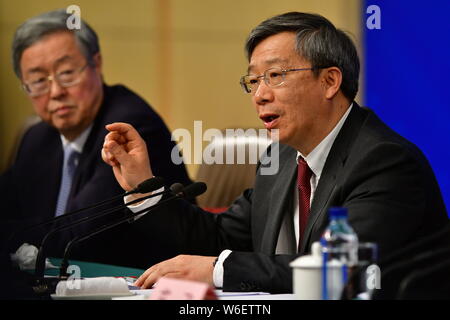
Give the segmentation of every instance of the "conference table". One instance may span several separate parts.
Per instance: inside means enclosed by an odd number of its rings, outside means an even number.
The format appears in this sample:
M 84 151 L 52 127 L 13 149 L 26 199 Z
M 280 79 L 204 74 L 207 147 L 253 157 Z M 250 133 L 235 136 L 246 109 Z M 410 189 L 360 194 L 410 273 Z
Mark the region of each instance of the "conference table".
M 90 299 L 94 300 L 101 299 L 124 300 L 147 300 L 155 289 L 141 289 L 132 286 L 132 282 L 146 270 L 136 268 L 120 266 L 74 260 L 70 260 L 68 265 L 77 266 L 80 272 L 79 277 L 84 278 L 107 277 L 123 277 L 127 282 L 132 295 L 120 297 L 110 297 L 106 296 L 90 297 L 77 297 L 75 296 L 68 299 Z M 214 292 L 218 300 L 294 300 L 294 294 L 270 294 L 266 292 L 225 292 L 220 289 L 216 289 Z M 47 268 L 45 271 L 45 277 L 55 277 L 59 275 L 59 269 L 62 259 L 58 258 L 49 258 L 50 263 L 57 268 Z

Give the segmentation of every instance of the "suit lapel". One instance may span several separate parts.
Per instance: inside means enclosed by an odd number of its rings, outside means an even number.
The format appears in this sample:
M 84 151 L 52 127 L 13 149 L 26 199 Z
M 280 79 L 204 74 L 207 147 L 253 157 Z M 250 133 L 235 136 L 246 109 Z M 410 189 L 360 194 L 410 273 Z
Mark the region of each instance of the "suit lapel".
M 68 209 L 74 209 L 73 202 L 74 197 L 81 191 L 81 186 L 85 185 L 85 181 L 91 178 L 94 173 L 90 170 L 89 166 L 97 162 L 91 157 L 100 158 L 101 147 L 103 144 L 103 139 L 107 132 L 104 128 L 105 124 L 103 120 L 105 116 L 107 105 L 106 107 L 105 101 L 107 98 L 107 92 L 105 91 L 104 100 L 93 123 L 93 126 L 85 143 L 79 159 L 79 163 L 74 174 L 72 186 L 67 206 Z M 100 134 L 103 129 L 104 134 Z
M 345 162 L 355 139 L 365 119 L 366 113 L 355 101 L 353 107 L 341 130 L 335 140 L 325 163 L 319 183 L 317 187 L 311 207 L 310 215 L 308 221 L 305 231 L 305 236 L 301 245 L 301 253 L 307 252 L 311 244 L 310 240 L 313 228 L 318 221 L 326 217 L 327 210 L 329 206 L 329 201 L 336 187 L 336 183 L 344 168 Z
M 47 139 L 46 151 L 42 151 L 42 155 L 47 158 L 45 162 L 46 169 L 40 168 L 39 172 L 43 173 L 47 176 L 40 178 L 40 187 L 39 193 L 42 192 L 47 195 L 42 197 L 40 207 L 46 207 L 44 210 L 46 218 L 49 219 L 54 217 L 56 209 L 56 205 L 59 193 L 61 182 L 64 158 L 64 154 L 61 140 L 58 134 L 55 134 L 51 139 Z
M 275 184 L 272 189 L 274 192 L 270 195 L 271 199 L 269 207 L 267 209 L 267 221 L 263 235 L 261 247 L 261 251 L 270 254 L 274 254 L 282 221 L 286 212 L 291 212 L 290 207 L 292 208 L 292 203 L 294 192 L 295 179 L 297 167 L 295 159 L 296 155 L 296 151 L 289 147 L 285 148 L 279 156 L 280 164 L 279 172 L 276 176 Z

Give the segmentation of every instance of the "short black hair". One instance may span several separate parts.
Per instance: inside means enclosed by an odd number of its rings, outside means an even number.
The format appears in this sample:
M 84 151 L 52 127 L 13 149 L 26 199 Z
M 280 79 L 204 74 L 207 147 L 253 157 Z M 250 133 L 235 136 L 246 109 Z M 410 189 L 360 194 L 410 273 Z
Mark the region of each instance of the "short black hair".
M 273 35 L 283 32 L 295 32 L 297 39 L 296 49 L 299 54 L 311 63 L 311 67 L 315 68 L 336 66 L 341 70 L 343 77 L 341 88 L 344 95 L 351 101 L 353 101 L 358 91 L 358 87 L 360 64 L 356 48 L 353 42 L 345 32 L 337 28 L 328 20 L 321 15 L 315 14 L 296 12 L 290 12 L 269 18 L 261 23 L 255 28 L 251 32 L 247 39 L 245 47 L 248 60 L 250 60 L 252 54 L 256 46 L 265 39 Z M 315 73 L 317 76 L 321 70 L 315 69 Z

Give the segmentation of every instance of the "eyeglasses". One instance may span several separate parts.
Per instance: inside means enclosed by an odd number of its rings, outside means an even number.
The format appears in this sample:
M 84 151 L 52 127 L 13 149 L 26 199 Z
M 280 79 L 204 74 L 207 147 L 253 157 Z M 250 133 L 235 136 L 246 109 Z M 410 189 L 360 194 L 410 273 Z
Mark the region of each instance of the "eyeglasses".
M 45 94 L 49 92 L 51 86 L 50 81 L 56 81 L 60 86 L 65 88 L 73 86 L 81 82 L 81 74 L 86 68 L 89 64 L 87 64 L 82 67 L 77 69 L 65 69 L 64 71 L 58 72 L 53 76 L 53 75 L 38 77 L 29 81 L 22 83 L 22 87 L 28 95 L 32 97 L 36 97 Z
M 275 87 L 280 85 L 284 83 L 286 75 L 286 73 L 290 72 L 299 71 L 309 70 L 320 69 L 319 67 L 305 68 L 287 69 L 283 69 L 276 67 L 266 70 L 262 76 L 248 75 L 242 76 L 240 80 L 240 84 L 246 93 L 254 94 L 258 88 L 260 83 L 260 80 L 263 79 L 267 86 L 271 87 Z

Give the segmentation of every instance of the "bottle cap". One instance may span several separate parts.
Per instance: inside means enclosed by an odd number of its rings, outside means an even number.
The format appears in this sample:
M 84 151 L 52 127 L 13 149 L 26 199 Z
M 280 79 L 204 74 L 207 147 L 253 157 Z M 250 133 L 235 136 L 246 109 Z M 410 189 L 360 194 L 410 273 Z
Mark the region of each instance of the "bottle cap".
M 348 216 L 348 212 L 347 208 L 341 207 L 332 207 L 330 208 L 329 209 L 329 217 L 332 218 L 345 218 Z

